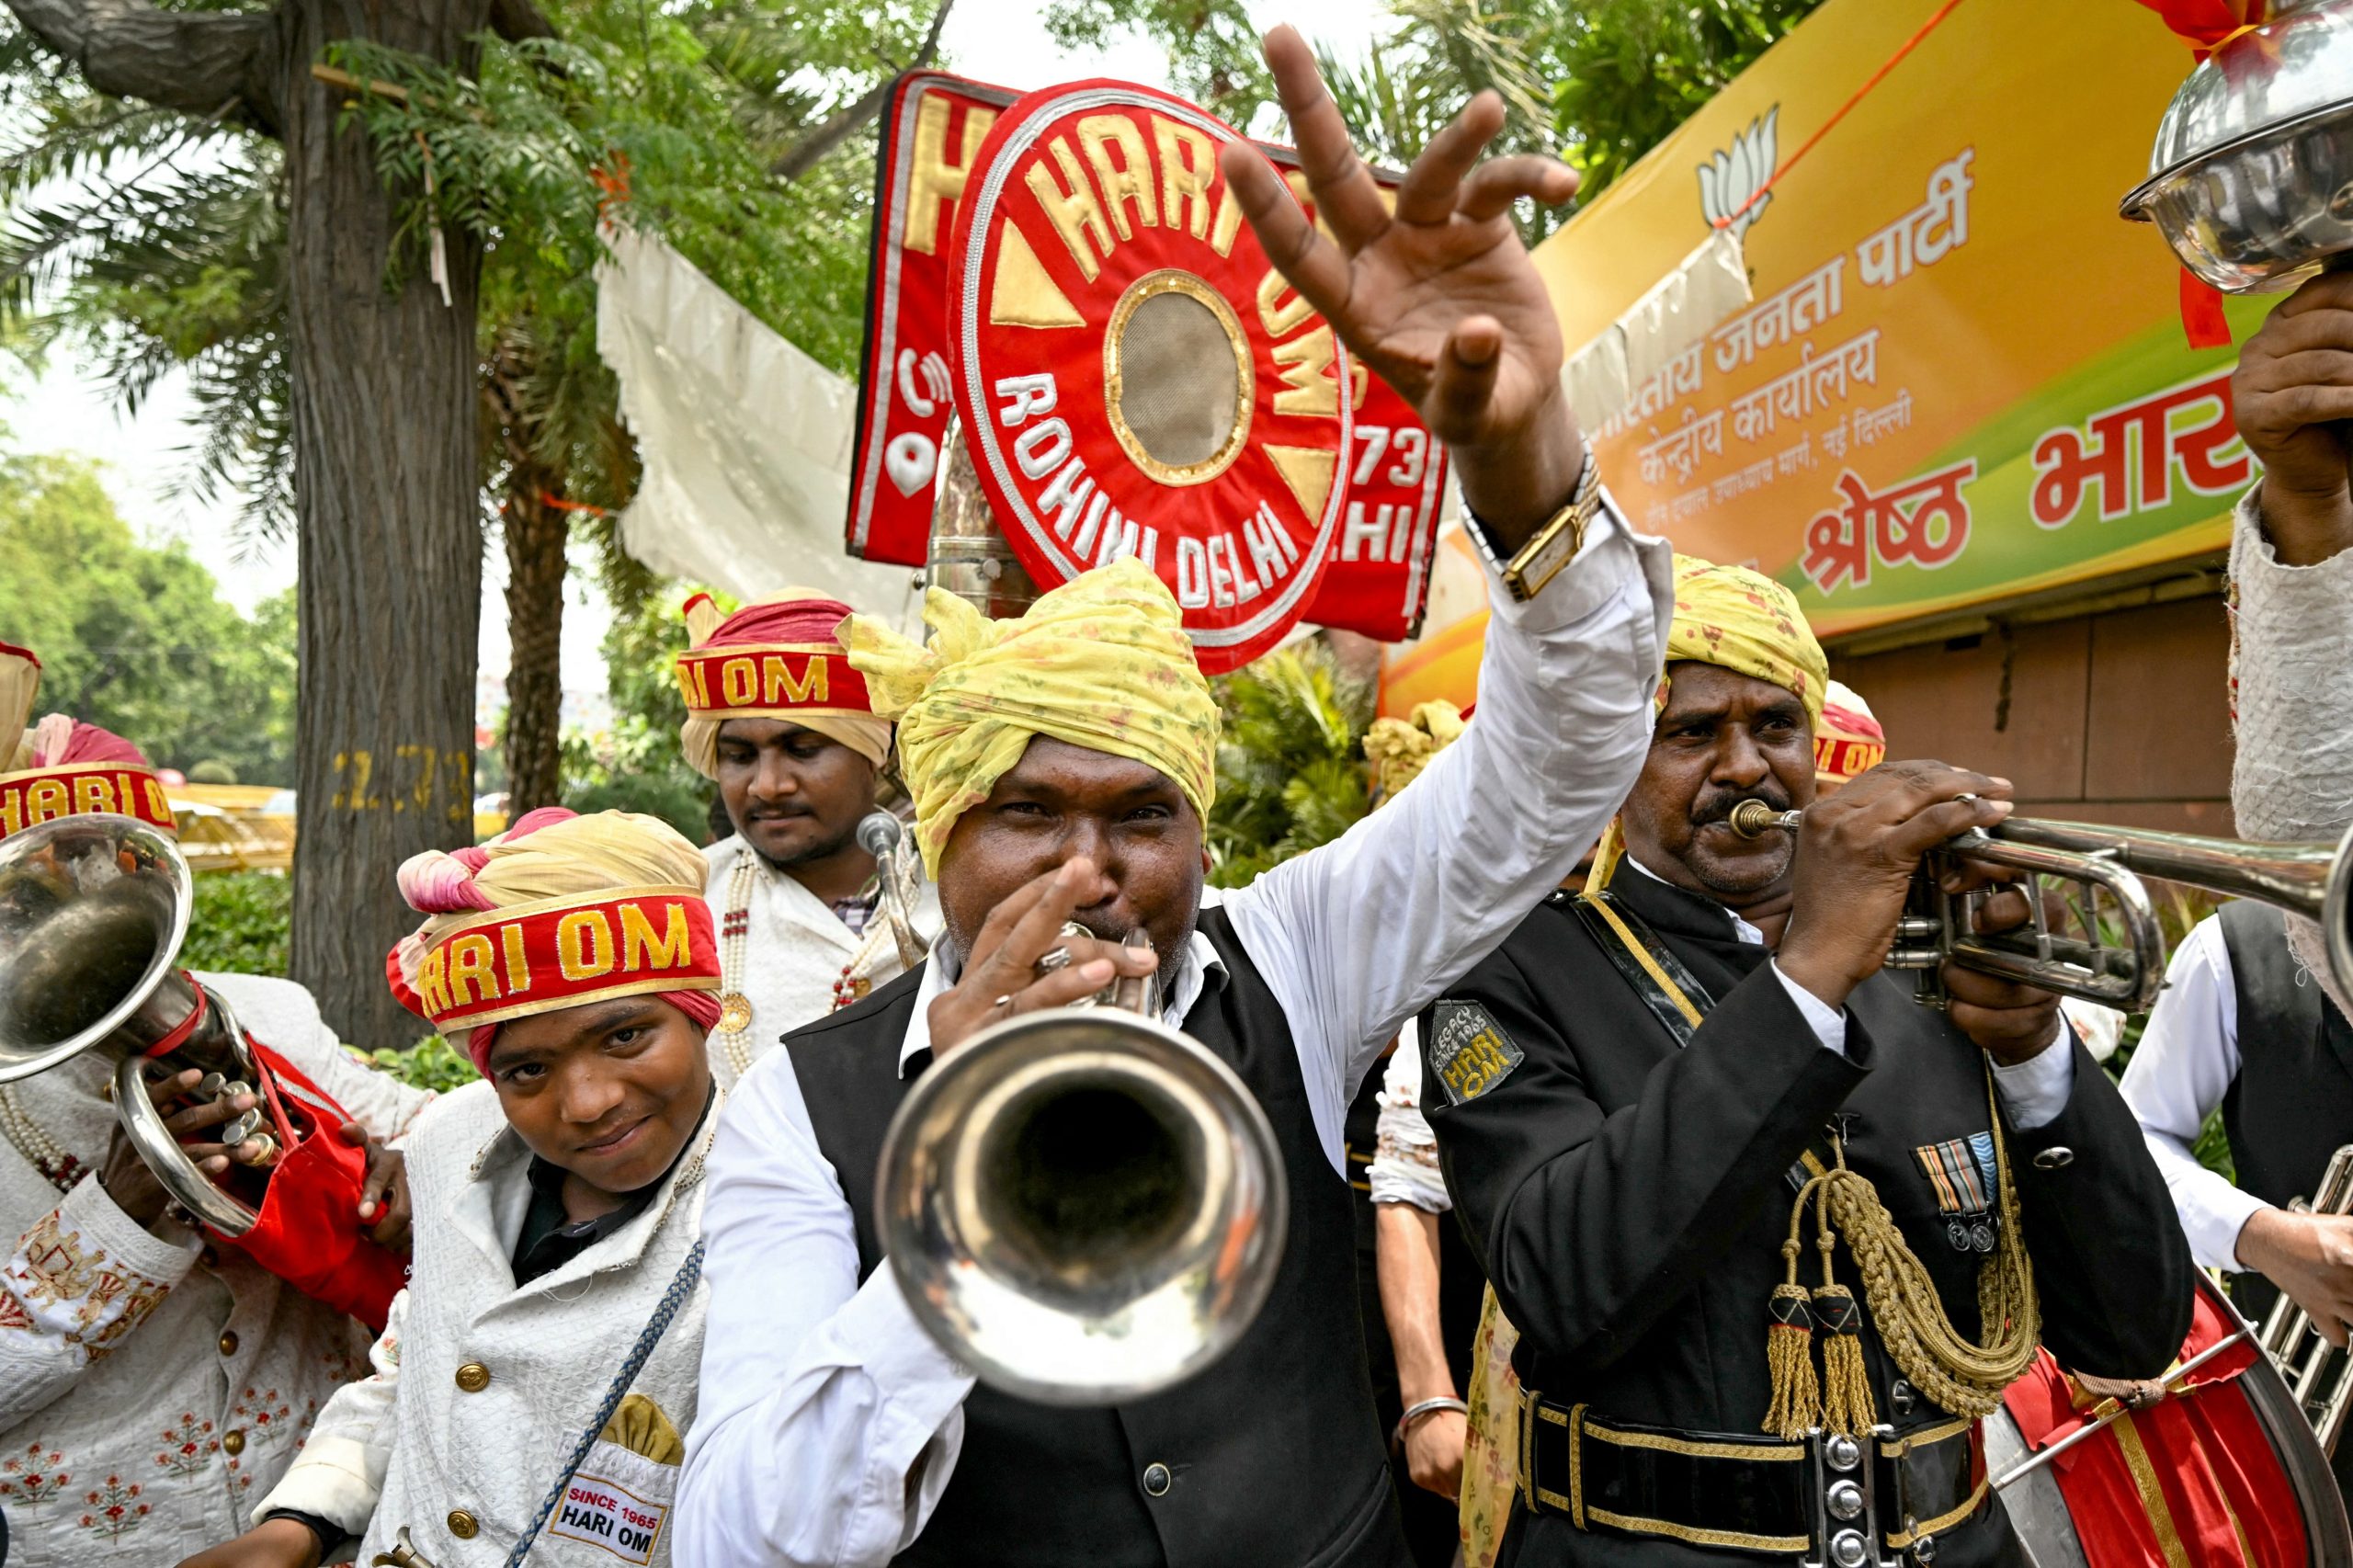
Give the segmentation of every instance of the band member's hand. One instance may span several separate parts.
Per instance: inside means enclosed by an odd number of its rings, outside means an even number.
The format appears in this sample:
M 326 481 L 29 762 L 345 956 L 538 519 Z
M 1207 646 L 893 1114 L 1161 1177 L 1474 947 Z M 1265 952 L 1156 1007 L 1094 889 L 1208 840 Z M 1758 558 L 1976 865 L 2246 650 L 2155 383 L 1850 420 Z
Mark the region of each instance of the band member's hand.
M 1775 961 L 1786 976 L 1831 1006 L 1842 1007 L 1851 991 L 1881 968 L 1893 942 L 1914 872 L 1925 854 L 1970 828 L 1991 827 L 2011 812 L 2009 781 L 1931 761 L 1886 763 L 1854 778 L 1833 796 L 1816 801 L 1806 810 L 1794 866 L 1792 913 Z
M 370 1238 L 379 1244 L 404 1256 L 410 1249 L 413 1211 L 404 1153 L 375 1139 L 358 1121 L 347 1121 L 337 1131 L 345 1144 L 367 1149 L 367 1174 L 357 1214 L 359 1221 L 369 1226 Z
M 1415 1485 L 1454 1501 L 1459 1495 L 1467 1438 L 1467 1417 L 1460 1412 L 1438 1410 L 1418 1419 L 1405 1433 L 1404 1447 L 1409 1475 Z
M 200 1551 L 181 1561 L 177 1568 L 317 1568 L 321 1556 L 320 1543 L 310 1527 L 286 1517 L 266 1519 L 237 1539 Z
M 2267 530 L 2280 559 L 2290 565 L 2311 565 L 2353 544 L 2353 272 L 2331 271 L 2307 281 L 2278 307 L 2244 349 L 2232 383 L 2235 421 L 2245 444 L 2263 469 L 2261 502 Z
M 2000 1064 L 2012 1067 L 2036 1056 L 2063 1037 L 2058 994 L 1970 970 L 1949 961 L 1940 970 L 1953 1023 Z M 2028 924 L 2032 915 L 2028 887 L 2014 884 L 1992 894 L 1979 906 L 1973 928 L 1982 935 L 2006 931 Z M 1949 893 L 2012 881 L 2018 874 L 2013 869 L 1966 860 L 1941 883 Z
M 227 1173 L 231 1163 L 223 1147 L 202 1135 L 251 1108 L 256 1103 L 251 1095 L 241 1095 L 224 1102 L 209 1099 L 185 1104 L 203 1075 L 199 1070 L 189 1069 L 149 1081 L 148 1091 L 152 1102 L 165 1114 L 165 1126 L 203 1172 L 217 1180 Z M 99 1182 L 116 1205 L 142 1226 L 152 1229 L 171 1200 L 168 1194 L 145 1164 L 118 1119 L 100 1170 Z
M 2309 1313 L 2316 1329 L 2334 1346 L 2343 1349 L 2348 1343 L 2348 1324 L 2353 1324 L 2353 1217 L 2294 1212 L 2276 1208 L 2258 1210 L 2243 1226 L 2234 1247 L 2240 1266 L 2263 1274 Z
M 1228 145 L 1221 165 L 1270 260 L 1363 362 L 1414 404 L 1427 426 L 1450 447 L 1468 505 L 1505 544 L 1515 547 L 1572 497 L 1585 451 L 1559 381 L 1564 354 L 1554 307 L 1510 216 L 1519 198 L 1557 205 L 1575 194 L 1578 176 L 1559 160 L 1532 154 L 1478 160 L 1505 120 L 1500 97 L 1480 93 L 1414 160 L 1391 210 L 1319 75 L 1307 43 L 1287 24 L 1268 32 L 1263 44 L 1325 236 L 1307 221 L 1266 158 L 1246 144 Z
M 1117 975 L 1144 976 L 1158 970 L 1158 956 L 1149 947 L 1129 948 L 1109 940 L 1064 937 L 1060 928 L 1074 913 L 1111 896 L 1117 889 L 1090 858 L 1079 857 L 1026 884 L 992 912 L 976 938 L 959 983 L 930 1003 L 927 1017 L 935 1056 L 942 1056 L 984 1027 L 1022 1013 L 1071 1005 L 1105 988 Z M 1040 974 L 1039 962 L 1057 948 L 1069 951 L 1069 963 Z

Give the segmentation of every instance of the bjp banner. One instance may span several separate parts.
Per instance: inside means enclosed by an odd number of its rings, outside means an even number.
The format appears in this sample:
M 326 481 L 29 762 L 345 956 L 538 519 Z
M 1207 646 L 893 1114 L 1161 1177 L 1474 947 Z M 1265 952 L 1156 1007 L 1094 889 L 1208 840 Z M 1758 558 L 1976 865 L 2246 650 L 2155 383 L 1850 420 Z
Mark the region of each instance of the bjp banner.
M 1740 233 L 1753 301 L 1677 347 L 1586 426 L 1604 481 L 1631 521 L 1688 552 L 1764 570 L 1793 590 L 1825 638 L 2138 571 L 2225 547 L 2230 506 L 2253 472 L 2230 420 L 2231 349 L 2190 350 L 2178 316 L 2178 266 L 2154 232 L 2118 218 L 2118 199 L 2143 177 L 2157 119 L 2193 62 L 2180 42 L 2143 9 L 2120 1 L 1971 0 L 1950 10 L 1802 158 L 1793 154 L 1940 10 L 1939 0 L 1830 0 L 1535 253 L 1571 346 L 1592 342 L 1728 217 Z M 1402 712 L 1427 698 L 1472 696 L 1481 626 L 1438 620 L 1436 600 L 1422 641 L 1390 656 L 1382 710 Z M 2241 340 L 2276 301 L 2256 297 L 2228 302 Z

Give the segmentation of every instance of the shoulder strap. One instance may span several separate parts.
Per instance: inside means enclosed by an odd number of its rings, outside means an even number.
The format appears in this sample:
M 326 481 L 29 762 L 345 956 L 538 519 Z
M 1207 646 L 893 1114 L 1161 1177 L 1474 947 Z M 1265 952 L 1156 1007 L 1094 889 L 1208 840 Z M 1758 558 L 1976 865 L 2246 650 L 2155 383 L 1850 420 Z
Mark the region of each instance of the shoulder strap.
M 1606 891 L 1580 895 L 1571 905 L 1618 971 L 1680 1046 L 1687 1045 L 1713 1001 L 1710 994 L 1638 915 Z
M 700 1277 L 705 1244 L 698 1238 L 681 1264 L 649 1320 L 612 1381 L 594 1417 L 578 1437 L 558 1478 L 506 1560 L 506 1568 L 517 1568 L 526 1559 L 546 1524 L 563 1500 L 570 1483 Z

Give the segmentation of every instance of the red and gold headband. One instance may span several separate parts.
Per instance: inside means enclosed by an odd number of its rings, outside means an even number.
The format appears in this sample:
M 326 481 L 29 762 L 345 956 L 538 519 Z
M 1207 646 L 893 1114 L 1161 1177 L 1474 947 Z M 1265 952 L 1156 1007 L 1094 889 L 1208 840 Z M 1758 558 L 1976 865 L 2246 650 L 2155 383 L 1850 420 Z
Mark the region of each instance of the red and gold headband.
M 836 645 L 811 643 L 721 645 L 689 651 L 677 656 L 676 672 L 685 704 L 692 717 L 718 720 L 804 715 L 871 718 L 867 685 Z
M 722 969 L 712 917 L 699 888 L 672 885 L 598 890 L 593 896 L 545 900 L 484 914 L 449 930 L 427 950 L 402 1000 L 446 1034 L 615 997 L 658 993 L 719 990 Z
M 63 817 L 78 814 L 108 813 L 130 816 L 166 832 L 176 832 L 175 819 L 162 782 L 150 767 L 124 762 L 97 762 L 63 765 L 0 774 L 0 837 Z

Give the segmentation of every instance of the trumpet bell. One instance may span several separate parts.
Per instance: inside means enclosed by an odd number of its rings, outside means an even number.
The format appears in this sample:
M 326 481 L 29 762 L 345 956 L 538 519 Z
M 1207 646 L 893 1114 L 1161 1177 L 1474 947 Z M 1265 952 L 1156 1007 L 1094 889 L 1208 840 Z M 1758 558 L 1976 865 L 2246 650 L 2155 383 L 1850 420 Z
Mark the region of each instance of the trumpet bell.
M 943 1346 L 992 1385 L 1036 1402 L 1066 1405 L 1114 1404 L 1161 1391 L 1207 1368 L 1245 1332 L 1264 1302 L 1282 1255 L 1288 1208 L 1280 1153 L 1263 1111 L 1233 1071 L 1203 1047 L 1159 1020 L 1106 1008 L 1071 1007 L 1023 1015 L 989 1028 L 929 1068 L 902 1106 L 886 1139 L 877 1181 L 881 1242 L 916 1317 Z
M 185 861 L 169 835 L 130 817 L 92 814 L 62 818 L 0 839 L 0 1084 L 44 1072 L 120 1033 L 160 1040 L 170 1024 L 147 1016 L 158 1010 L 189 922 L 192 883 Z

